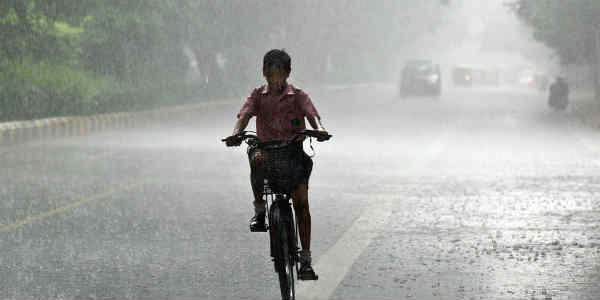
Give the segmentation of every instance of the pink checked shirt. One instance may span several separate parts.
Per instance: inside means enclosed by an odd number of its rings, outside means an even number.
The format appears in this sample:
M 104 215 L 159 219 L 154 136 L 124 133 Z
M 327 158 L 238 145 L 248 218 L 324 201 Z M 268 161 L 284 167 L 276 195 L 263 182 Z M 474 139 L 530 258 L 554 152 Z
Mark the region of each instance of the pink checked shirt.
M 237 116 L 239 118 L 244 114 L 257 117 L 256 122 L 257 135 L 262 141 L 285 140 L 291 137 L 298 131 L 306 129 L 305 117 L 311 116 L 320 120 L 320 117 L 310 98 L 306 93 L 290 84 L 287 85 L 283 93 L 279 95 L 275 95 L 268 90 L 268 86 L 266 84 L 258 88 L 254 89 L 243 105 Z M 297 119 L 297 126 L 293 127 L 292 120 Z

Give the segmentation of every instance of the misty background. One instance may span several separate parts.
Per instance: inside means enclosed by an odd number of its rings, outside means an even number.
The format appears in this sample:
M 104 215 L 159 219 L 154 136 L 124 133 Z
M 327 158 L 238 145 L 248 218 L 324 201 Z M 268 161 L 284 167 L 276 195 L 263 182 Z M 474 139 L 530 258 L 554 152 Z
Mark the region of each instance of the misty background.
M 0 2 L 0 121 L 21 120 L 63 115 L 83 115 L 107 112 L 139 110 L 225 97 L 245 97 L 250 88 L 261 84 L 261 57 L 270 48 L 284 48 L 291 54 L 293 61 L 292 81 L 299 85 L 397 81 L 403 62 L 408 59 L 431 59 L 441 63 L 446 70 L 456 64 L 474 64 L 506 68 L 518 66 L 538 69 L 553 76 L 565 71 L 564 65 L 577 66 L 577 81 L 592 81 L 597 50 L 594 24 L 598 24 L 598 6 L 595 1 L 574 1 L 428 0 L 424 1 L 390 0 L 376 2 L 343 0 L 321 1 L 220 1 L 216 0 L 126 1 L 11 0 Z
M 277 299 L 280 291 L 269 253 L 269 235 L 248 233 L 248 219 L 254 213 L 246 148 L 226 148 L 220 140 L 231 132 L 237 112 L 252 88 L 264 84 L 261 72 L 263 55 L 272 48 L 286 49 L 292 57 L 291 82 L 309 93 L 333 139 L 324 143 L 303 143 L 306 154 L 315 155 L 310 191 L 313 241 L 311 248 L 319 281 L 298 283 L 297 299 L 597 299 L 600 292 L 600 109 L 598 75 L 600 40 L 600 1 L 596 0 L 151 0 L 0 0 L 0 289 L 1 299 Z M 570 101 L 563 111 L 548 106 L 548 87 L 557 75 L 565 78 L 571 89 Z M 403 72 L 415 66 L 428 72 Z

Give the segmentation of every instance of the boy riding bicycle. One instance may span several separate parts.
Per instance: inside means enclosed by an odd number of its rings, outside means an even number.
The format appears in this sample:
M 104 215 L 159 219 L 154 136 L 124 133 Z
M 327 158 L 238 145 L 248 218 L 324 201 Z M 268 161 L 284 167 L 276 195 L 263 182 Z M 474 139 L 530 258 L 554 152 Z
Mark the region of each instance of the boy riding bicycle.
M 251 117 L 256 116 L 256 129 L 258 137 L 264 142 L 271 142 L 275 143 L 285 141 L 306 128 L 305 123 L 305 117 L 313 129 L 317 129 L 322 134 L 324 139 L 329 135 L 322 126 L 320 117 L 309 96 L 301 90 L 287 83 L 287 79 L 291 71 L 291 57 L 283 50 L 273 49 L 266 53 L 263 60 L 263 75 L 268 83 L 253 90 L 238 113 L 233 135 L 226 139 L 227 146 L 239 146 L 242 142 L 237 135 L 246 128 Z M 298 218 L 299 233 L 301 243 L 299 279 L 312 280 L 317 278 L 311 264 L 310 240 L 311 236 L 311 220 L 308 201 L 308 183 L 312 168 L 313 161 L 303 150 L 301 140 L 292 145 L 299 155 L 295 155 L 289 159 L 297 159 L 297 165 L 301 166 L 295 171 L 293 192 L 291 193 L 294 209 Z M 251 170 L 251 184 L 253 189 L 255 214 L 250 221 L 250 231 L 266 231 L 265 219 L 266 211 L 266 202 L 262 198 L 264 175 L 260 165 L 268 158 L 266 153 L 251 147 L 248 151 Z

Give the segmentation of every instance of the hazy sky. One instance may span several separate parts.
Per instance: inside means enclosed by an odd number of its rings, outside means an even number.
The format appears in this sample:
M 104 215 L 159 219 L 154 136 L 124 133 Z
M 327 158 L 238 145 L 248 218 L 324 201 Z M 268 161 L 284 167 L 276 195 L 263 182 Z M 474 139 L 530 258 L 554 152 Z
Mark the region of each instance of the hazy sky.
M 521 23 L 503 4 L 504 0 L 464 0 L 455 2 L 446 20 L 446 25 L 433 35 L 424 37 L 416 48 L 414 53 L 425 53 L 434 57 L 438 57 L 442 63 L 451 64 L 492 65 L 502 69 L 517 65 L 526 66 L 544 71 L 551 72 L 556 68 L 552 52 L 545 46 L 533 40 L 529 28 Z

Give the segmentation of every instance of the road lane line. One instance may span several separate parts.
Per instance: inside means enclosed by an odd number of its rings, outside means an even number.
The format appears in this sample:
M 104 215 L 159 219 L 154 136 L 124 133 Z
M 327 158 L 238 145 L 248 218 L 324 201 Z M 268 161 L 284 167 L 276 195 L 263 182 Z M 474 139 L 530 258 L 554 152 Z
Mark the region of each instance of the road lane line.
M 321 299 L 328 299 L 331 297 L 354 263 L 371 242 L 373 238 L 375 238 L 381 233 L 381 229 L 387 222 L 392 213 L 392 200 L 389 196 L 383 199 L 379 198 L 375 199 L 333 246 L 320 256 L 314 266 L 319 275 L 318 281 L 299 281 L 296 290 L 296 297 L 299 299 L 308 299 L 312 300 Z M 415 161 L 409 168 L 405 169 L 403 173 L 408 174 L 419 168 L 422 168 L 439 156 L 446 147 L 449 138 L 450 128 L 446 128 L 443 134 L 430 144 L 422 156 L 422 160 Z
M 71 210 L 93 201 L 101 199 L 106 198 L 118 191 L 123 191 L 131 189 L 141 185 L 143 183 L 139 182 L 107 190 L 99 194 L 94 195 L 83 198 L 73 203 L 55 209 L 50 211 L 45 212 L 35 216 L 31 216 L 16 222 L 9 224 L 4 225 L 0 225 L 0 232 L 8 232 L 32 223 L 46 219 L 54 215 Z
M 374 201 L 361 215 L 334 245 L 326 253 L 322 255 L 314 266 L 319 273 L 319 280 L 315 282 L 300 282 L 297 288 L 297 298 L 302 299 L 326 299 L 330 297 L 336 289 L 354 263 L 371 242 L 371 240 L 380 234 L 382 228 L 386 223 L 392 212 L 391 206 L 391 198 L 384 201 Z

